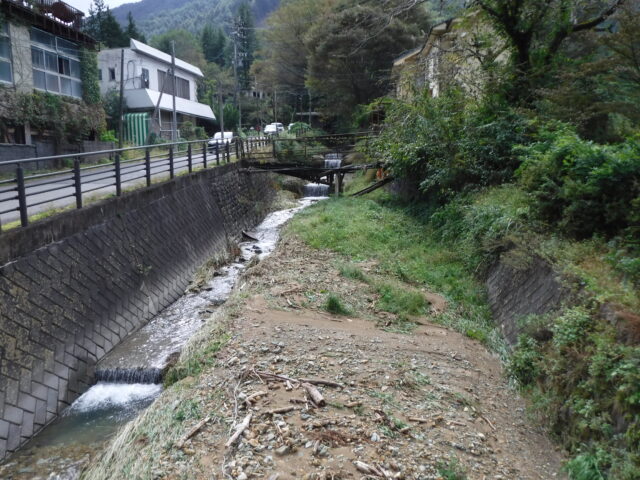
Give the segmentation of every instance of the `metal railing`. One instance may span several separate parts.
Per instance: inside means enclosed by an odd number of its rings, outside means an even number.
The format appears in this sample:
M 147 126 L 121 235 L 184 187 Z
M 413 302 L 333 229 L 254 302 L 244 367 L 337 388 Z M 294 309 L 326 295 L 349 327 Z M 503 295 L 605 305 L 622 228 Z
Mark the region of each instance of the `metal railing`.
M 148 187 L 156 180 L 173 179 L 177 174 L 190 173 L 197 169 L 205 169 L 231 162 L 233 157 L 238 160 L 248 151 L 266 145 L 268 140 L 263 137 L 243 140 L 236 137 L 225 143 L 209 145 L 209 139 L 79 153 L 5 161 L 0 161 L 0 167 L 15 166 L 15 172 L 0 178 L 0 234 L 2 230 L 2 216 L 16 217 L 8 221 L 14 223 L 19 220 L 19 226 L 26 227 L 30 221 L 30 215 L 47 211 L 56 208 L 82 208 L 89 194 L 98 195 L 99 199 L 109 195 L 121 196 L 124 190 Z M 69 166 L 55 171 L 29 171 L 28 166 L 44 161 L 59 162 Z M 84 161 L 89 158 L 100 160 L 98 164 L 85 165 Z
M 85 13 L 66 3 L 58 0 L 7 0 L 7 1 L 19 6 L 33 11 L 53 19 L 67 26 L 80 30 L 83 26 Z

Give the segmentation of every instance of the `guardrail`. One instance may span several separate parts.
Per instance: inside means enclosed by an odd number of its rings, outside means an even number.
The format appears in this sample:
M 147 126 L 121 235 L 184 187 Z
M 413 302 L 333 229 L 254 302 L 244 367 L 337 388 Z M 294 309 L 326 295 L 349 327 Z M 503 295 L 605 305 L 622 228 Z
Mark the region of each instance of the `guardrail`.
M 74 154 L 32 158 L 0 162 L 0 166 L 15 165 L 15 175 L 8 178 L 0 179 L 0 234 L 2 230 L 1 216 L 18 212 L 19 226 L 26 227 L 29 223 L 29 216 L 35 207 L 45 205 L 69 207 L 75 202 L 75 208 L 82 208 L 88 193 L 121 196 L 124 188 L 142 188 L 150 186 L 154 179 L 174 178 L 177 173 L 190 172 L 197 168 L 207 168 L 231 162 L 232 151 L 237 160 L 249 151 L 269 144 L 270 140 L 264 137 L 251 137 L 245 140 L 235 136 L 228 143 L 209 145 L 209 139 L 88 152 Z M 69 168 L 50 172 L 28 172 L 29 164 L 44 161 L 58 161 L 70 164 Z M 82 166 L 85 157 L 102 158 L 101 164 Z

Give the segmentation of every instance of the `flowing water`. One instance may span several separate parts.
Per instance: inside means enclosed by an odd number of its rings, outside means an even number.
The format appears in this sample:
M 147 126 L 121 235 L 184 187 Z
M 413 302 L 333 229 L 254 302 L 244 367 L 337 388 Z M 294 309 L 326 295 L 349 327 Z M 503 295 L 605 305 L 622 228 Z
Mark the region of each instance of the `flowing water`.
M 318 183 L 308 183 L 303 188 L 303 195 L 306 197 L 324 197 L 328 196 L 330 187 L 326 184 Z M 340 168 L 342 164 L 343 155 L 339 153 L 326 153 L 324 161 L 324 167 L 328 169 L 333 169 Z
M 78 478 L 82 467 L 122 425 L 136 417 L 141 411 L 149 406 L 162 391 L 161 381 L 162 371 L 171 355 L 176 354 L 218 306 L 225 302 L 248 261 L 255 255 L 262 259 L 275 249 L 281 227 L 297 212 L 325 196 L 313 194 L 300 200 L 298 207 L 271 213 L 250 235 L 258 240 L 240 243 L 240 256 L 233 262 L 221 268 L 200 292 L 186 294 L 151 320 L 147 325 L 128 337 L 103 358 L 96 367 L 96 383 L 54 421 L 0 467 L 0 479 L 29 479 L 72 480 Z

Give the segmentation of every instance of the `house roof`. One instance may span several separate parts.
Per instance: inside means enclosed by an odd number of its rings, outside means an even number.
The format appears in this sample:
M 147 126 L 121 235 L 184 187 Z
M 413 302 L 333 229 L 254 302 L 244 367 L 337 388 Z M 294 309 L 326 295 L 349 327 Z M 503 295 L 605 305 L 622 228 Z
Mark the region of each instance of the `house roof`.
M 432 26 L 426 36 L 425 41 L 422 45 L 406 52 L 394 59 L 393 64 L 395 66 L 400 66 L 414 57 L 420 54 L 430 45 L 430 41 L 433 35 L 441 35 L 449 31 L 451 25 L 455 18 L 450 18 Z
M 131 38 L 130 43 L 130 49 L 161 61 L 168 64 L 171 64 L 171 55 L 168 54 L 141 42 Z M 202 72 L 199 68 L 180 59 L 176 58 L 175 62 L 177 68 L 188 72 L 202 78 L 204 76 Z
M 136 89 L 134 90 L 124 90 L 127 107 L 131 110 L 154 110 L 160 96 L 160 92 L 148 89 Z M 216 118 L 210 106 L 209 105 L 196 102 L 179 97 L 176 97 L 176 112 L 214 121 Z M 164 94 L 159 105 L 160 109 L 166 111 L 172 111 L 173 95 Z

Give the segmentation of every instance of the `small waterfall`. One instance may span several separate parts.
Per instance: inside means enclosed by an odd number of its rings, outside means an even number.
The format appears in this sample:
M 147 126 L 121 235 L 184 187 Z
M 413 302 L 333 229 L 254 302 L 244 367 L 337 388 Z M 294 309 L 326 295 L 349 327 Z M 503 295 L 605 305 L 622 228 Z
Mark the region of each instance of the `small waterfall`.
M 329 192 L 329 185 L 314 183 L 310 183 L 303 186 L 303 197 L 327 197 Z
M 325 168 L 339 168 L 341 167 L 342 159 L 343 158 L 342 154 L 336 153 L 327 153 L 329 154 L 325 154 Z
M 146 368 L 138 367 L 136 368 L 108 368 L 96 370 L 95 375 L 96 382 L 127 384 L 158 384 L 162 382 L 162 369 L 156 368 Z

